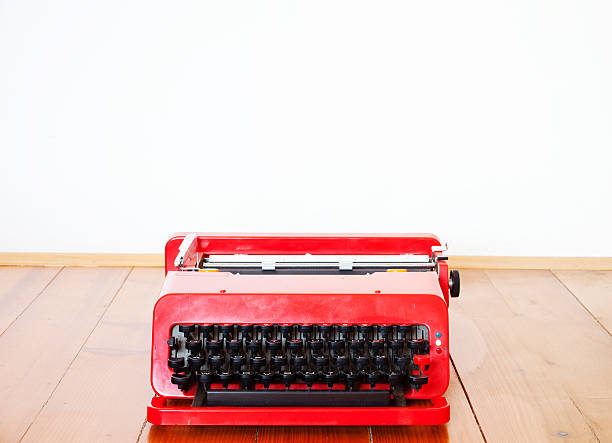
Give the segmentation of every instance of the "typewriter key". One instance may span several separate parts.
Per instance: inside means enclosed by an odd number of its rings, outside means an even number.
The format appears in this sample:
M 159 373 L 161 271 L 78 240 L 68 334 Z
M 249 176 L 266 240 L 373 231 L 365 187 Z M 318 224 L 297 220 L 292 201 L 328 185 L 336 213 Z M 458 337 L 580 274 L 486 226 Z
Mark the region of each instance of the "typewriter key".
M 266 364 L 266 360 L 265 357 L 261 356 L 255 356 L 250 358 L 250 362 L 252 370 L 257 373 Z
M 405 338 L 407 334 L 409 334 L 411 327 L 406 325 L 402 325 L 398 327 L 398 330 L 400 337 Z
M 313 358 L 315 365 L 316 366 L 318 370 L 323 370 L 329 363 L 329 356 L 325 355 L 319 355 L 321 356 L 316 356 Z
M 423 384 L 427 384 L 428 380 L 428 376 L 424 374 L 416 375 L 417 374 L 412 374 L 407 377 L 411 386 L 412 387 L 417 390 L 421 388 Z
M 259 328 L 261 328 L 262 337 L 266 338 L 270 338 L 272 333 L 273 326 L 271 325 L 263 325 Z
M 391 331 L 392 331 L 392 327 L 388 325 L 383 325 L 378 327 L 379 334 L 381 339 L 386 339 Z
M 234 330 L 234 325 L 221 325 L 220 329 L 221 333 L 223 336 L 223 338 L 230 339 L 232 338 Z
M 232 380 L 233 378 L 233 374 L 229 372 L 223 372 L 218 375 L 219 380 L 224 388 L 227 389 L 229 384 Z
M 282 346 L 282 342 L 279 340 L 271 339 L 266 341 L 267 347 L 273 353 L 275 353 L 281 350 Z
M 313 353 L 317 353 L 321 351 L 323 348 L 323 344 L 324 346 L 323 340 L 309 340 L 308 343 L 310 348 Z
M 347 369 L 349 364 L 349 360 L 348 356 L 340 355 L 342 356 L 339 356 L 335 357 L 335 361 L 338 371 L 343 372 Z
M 218 355 L 211 355 L 213 356 L 209 356 L 209 363 L 211 367 L 212 368 L 216 370 L 217 369 L 225 362 L 225 360 L 224 356 Z
M 328 338 L 331 328 L 331 326 L 326 324 L 324 325 L 319 326 L 319 330 L 322 338 Z
M 246 361 L 246 357 L 244 355 L 240 354 L 240 355 L 231 356 L 230 361 L 234 369 L 234 371 L 238 371 L 242 365 L 244 365 Z
M 401 383 L 402 381 L 402 375 L 394 372 L 390 372 L 392 373 L 388 374 L 387 379 L 390 385 L 397 385 Z
M 197 370 L 204 365 L 205 361 L 204 357 L 198 356 L 188 356 L 187 361 L 189 366 L 193 371 Z
M 404 344 L 405 343 L 403 339 L 398 339 L 396 340 L 391 341 L 391 347 L 392 351 L 396 353 L 400 353 L 402 350 L 403 352 Z
M 200 340 L 188 340 L 186 343 L 186 347 L 191 353 L 196 354 L 200 353 L 200 352 L 202 348 L 202 341 Z
M 337 354 L 343 354 L 345 350 L 345 341 L 341 341 L 337 340 L 339 341 L 333 341 L 329 342 L 329 347 L 330 345 L 331 350 Z
M 255 377 L 253 373 L 248 371 L 246 371 L 240 374 L 240 383 L 242 388 L 244 389 L 248 389 L 252 387 L 254 383 L 255 379 Z
M 427 346 L 428 343 L 425 340 L 421 339 L 411 339 L 409 340 L 408 341 L 408 345 L 411 350 L 416 354 L 422 354 L 426 352 Z
M 190 386 L 192 377 L 190 373 L 181 374 L 175 373 L 171 375 L 171 383 L 176 384 L 180 390 L 187 390 Z
M 355 363 L 356 366 L 359 371 L 363 371 L 366 370 L 369 364 L 370 360 L 370 358 L 365 356 L 359 356 L 354 359 Z
M 179 357 L 175 358 L 169 358 L 168 361 L 168 365 L 171 369 L 175 370 L 181 368 L 185 366 L 185 359 L 182 357 Z
M 369 336 L 372 331 L 372 326 L 368 325 L 359 325 L 358 329 L 360 334 L 362 334 L 363 337 L 366 338 Z
M 183 333 L 185 336 L 186 337 L 190 334 L 195 331 L 195 329 L 196 325 L 179 325 L 179 332 Z
M 366 379 L 368 384 L 369 382 L 371 389 L 375 389 L 374 388 L 376 385 L 381 379 L 381 375 L 379 372 L 376 371 L 366 374 Z
M 240 325 L 240 329 L 242 336 L 242 338 L 249 339 L 252 337 L 252 332 L 253 328 L 252 325 Z
M 213 383 L 215 377 L 215 373 L 210 371 L 203 371 L 199 373 L 198 378 L 199 382 L 203 384 L 207 389 L 209 388 L 211 383 Z
M 384 371 L 385 368 L 387 364 L 387 356 L 383 355 L 380 355 L 375 357 L 375 362 L 376 366 L 379 371 Z
M 288 346 L 292 354 L 293 353 L 297 353 L 301 352 L 303 348 L 303 344 L 302 340 L 292 340 L 288 342 Z
M 382 340 L 377 340 L 373 341 L 370 345 L 372 355 L 377 355 L 384 351 L 384 346 L 385 342 L 381 339 Z
M 364 340 L 357 339 L 355 340 L 351 340 L 350 344 L 349 345 L 351 352 L 358 354 L 363 354 L 364 350 Z
M 355 390 L 359 390 L 359 386 L 361 382 L 362 378 L 361 374 L 359 373 L 348 373 L 350 374 L 346 374 L 346 385 L 347 389 Z
M 231 340 L 228 345 L 231 354 L 237 354 L 241 352 L 243 347 L 242 340 Z
M 299 325 L 299 330 L 302 335 L 302 337 L 308 339 L 310 336 L 312 332 L 312 325 Z
M 218 353 L 221 350 L 222 346 L 222 342 L 221 342 L 217 340 L 208 340 L 207 343 L 207 348 L 210 352 L 214 353 Z
M 286 355 L 276 355 L 271 357 L 271 362 L 273 366 L 277 369 L 278 369 L 282 366 L 287 364 L 287 359 Z
M 299 371 L 304 367 L 307 361 L 304 355 L 298 355 L 297 356 L 293 356 L 291 359 L 291 364 L 294 369 L 294 370 Z
M 268 389 L 270 385 L 274 380 L 274 374 L 273 374 L 269 372 L 265 372 L 261 374 L 261 379 L 265 389 Z
M 281 325 L 280 327 L 280 331 L 283 338 L 287 339 L 291 334 L 293 329 L 293 326 L 291 325 Z
M 282 379 L 287 389 L 289 389 L 291 384 L 295 381 L 296 376 L 295 373 L 291 372 L 283 372 L 282 377 Z
M 338 373 L 332 371 L 324 373 L 324 379 L 327 384 L 329 389 L 333 389 L 332 388 L 334 384 L 338 379 Z
M 247 345 L 248 349 L 252 354 L 256 355 L 260 354 L 262 343 L 261 345 L 261 340 L 250 340 Z
M 394 360 L 398 367 L 399 367 L 401 374 L 405 374 L 407 369 L 410 362 L 410 358 L 408 357 L 395 357 Z
M 209 337 L 213 329 L 212 325 L 205 324 L 203 325 L 198 325 L 199 334 L 200 333 L 202 333 L 204 338 L 205 339 Z
M 305 383 L 309 389 L 311 388 L 313 383 L 315 383 L 319 375 L 314 372 L 305 372 L 303 376 Z

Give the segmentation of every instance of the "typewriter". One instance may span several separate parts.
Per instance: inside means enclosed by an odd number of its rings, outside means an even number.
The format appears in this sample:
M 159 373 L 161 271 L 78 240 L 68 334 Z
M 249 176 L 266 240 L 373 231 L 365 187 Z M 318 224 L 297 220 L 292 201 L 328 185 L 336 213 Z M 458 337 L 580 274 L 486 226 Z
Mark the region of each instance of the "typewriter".
M 458 297 L 460 288 L 459 273 L 449 269 L 440 240 L 432 234 L 270 235 L 242 234 L 190 234 L 176 235 L 167 242 L 165 250 L 165 283 L 153 311 L 151 382 L 155 394 L 147 410 L 148 422 L 162 425 L 428 425 L 446 423 L 449 419 L 449 404 L 443 396 L 449 383 L 449 334 L 448 313 L 449 297 Z

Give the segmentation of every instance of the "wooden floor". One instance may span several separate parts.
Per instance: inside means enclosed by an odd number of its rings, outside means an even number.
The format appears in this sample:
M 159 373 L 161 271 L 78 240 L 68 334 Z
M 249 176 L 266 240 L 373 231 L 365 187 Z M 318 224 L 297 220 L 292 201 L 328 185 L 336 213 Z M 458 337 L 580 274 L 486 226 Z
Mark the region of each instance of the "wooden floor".
M 150 321 L 153 303 L 164 279 L 161 268 L 39 267 L 0 267 L 0 442 L 26 441 L 81 442 L 99 441 L 126 442 L 166 441 L 179 442 L 205 441 L 224 442 L 346 441 L 357 442 L 450 441 L 529 442 L 560 440 L 612 442 L 612 271 L 463 270 L 461 298 L 451 300 L 451 348 L 453 371 L 448 395 L 452 417 L 449 425 L 426 427 L 155 427 L 145 423 L 145 407 L 152 394 L 149 384 Z

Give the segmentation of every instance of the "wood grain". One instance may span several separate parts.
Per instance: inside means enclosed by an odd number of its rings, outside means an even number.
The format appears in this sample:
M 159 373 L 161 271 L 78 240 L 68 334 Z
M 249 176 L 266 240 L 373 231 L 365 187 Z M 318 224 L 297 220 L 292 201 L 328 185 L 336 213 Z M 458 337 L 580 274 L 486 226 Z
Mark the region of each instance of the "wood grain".
M 368 443 L 370 440 L 368 427 L 364 426 L 285 426 L 281 427 L 263 426 L 258 429 L 257 443 L 282 443 L 315 442 L 319 443 L 328 442 L 357 442 Z
M 165 426 L 155 426 L 147 423 L 143 430 L 138 442 L 142 443 L 147 442 L 189 443 L 198 442 L 229 443 L 250 443 L 256 441 L 257 431 L 257 427 L 253 426 Z
M 0 336 L 7 328 L 27 307 L 43 290 L 61 270 L 61 267 L 49 268 L 51 267 L 0 267 Z
M 451 367 L 451 377 L 446 396 L 451 406 L 451 418 L 449 424 L 436 426 L 371 426 L 373 443 L 427 442 L 472 442 L 483 441 L 479 428 L 454 368 Z
M 81 268 L 77 269 L 65 269 L 57 277 L 14 323 L 10 326 L 0 338 L 0 353 L 2 360 L 0 367 L 0 393 L 4 406 L 0 408 L 0 441 L 16 441 L 24 434 L 54 390 L 72 361 L 115 295 L 129 272 L 128 268 Z
M 486 438 L 491 441 L 546 441 L 566 434 L 577 441 L 597 441 L 597 436 L 590 422 L 576 404 L 576 393 L 567 390 L 571 386 L 561 374 L 568 371 L 581 374 L 576 380 L 587 380 L 583 371 L 575 372 L 578 364 L 582 367 L 591 358 L 582 354 L 573 362 L 577 341 L 583 342 L 591 334 L 599 335 L 590 348 L 599 348 L 605 344 L 602 328 L 593 329 L 595 323 L 549 271 L 462 271 L 462 296 L 451 303 L 451 347 L 455 364 L 466 389 Z M 603 396 L 610 377 L 598 371 L 588 384 L 603 385 L 598 389 Z M 580 327 L 573 326 L 571 318 L 582 320 Z
M 554 273 L 561 281 L 607 331 L 608 333 L 612 333 L 612 271 L 594 271 L 566 270 L 564 271 L 554 271 Z
M 152 395 L 149 380 L 150 347 L 151 333 L 150 329 L 153 307 L 163 283 L 163 269 L 141 268 L 133 271 L 72 364 L 51 398 L 25 436 L 23 441 L 73 441 L 77 442 L 112 441 L 135 441 L 139 434 L 145 408 Z

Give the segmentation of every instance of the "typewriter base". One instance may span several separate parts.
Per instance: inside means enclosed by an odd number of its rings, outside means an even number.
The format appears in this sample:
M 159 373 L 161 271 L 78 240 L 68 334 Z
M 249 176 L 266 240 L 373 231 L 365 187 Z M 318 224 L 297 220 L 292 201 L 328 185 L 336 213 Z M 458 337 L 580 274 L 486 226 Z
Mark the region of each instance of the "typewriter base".
M 384 407 L 226 407 L 211 407 L 167 406 L 167 398 L 154 396 L 147 408 L 147 421 L 156 425 L 275 425 L 295 426 L 329 425 L 435 425 L 447 423 L 450 418 L 450 405 L 445 397 L 433 398 L 430 406 Z

